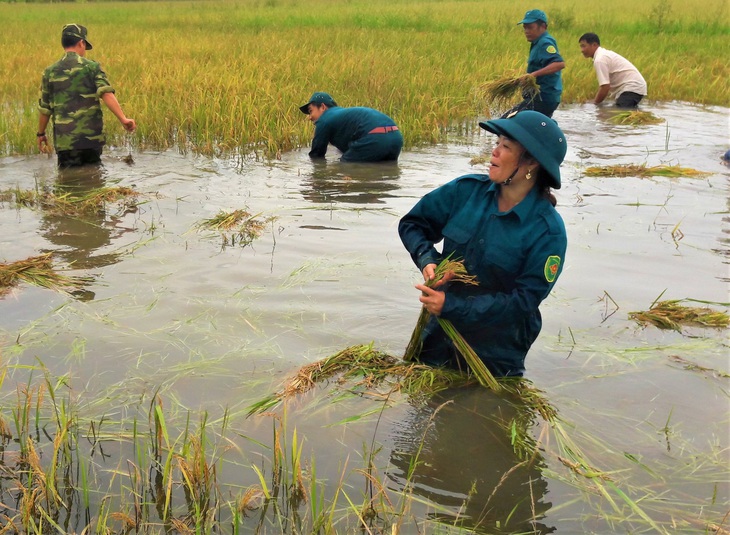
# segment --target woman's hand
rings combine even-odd
[[[435,277],[435,271],[437,267],[436,263],[426,264],[422,272],[425,282],[432,281]],[[432,285],[432,286],[436,288],[449,281],[454,277],[454,273],[450,271],[445,273],[443,277],[439,281]]]
[[[429,313],[438,316],[441,314],[445,300],[445,293],[442,291],[436,290],[427,286],[424,284],[417,284],[415,287],[423,293],[419,298],[420,301]],[[424,272],[427,270],[424,267]]]

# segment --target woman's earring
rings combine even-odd
[[[531,174],[531,170],[528,169],[528,171],[525,177],[527,181],[528,180],[531,180],[532,176]]]

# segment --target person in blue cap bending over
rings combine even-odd
[[[526,12],[524,18],[516,24],[522,24],[526,39],[531,43],[527,66],[527,76],[534,76],[540,89],[539,96],[533,97],[523,93],[523,101],[502,116],[506,117],[516,111],[528,109],[540,112],[550,118],[560,103],[562,91],[562,76],[561,72],[565,67],[565,63],[559,52],[555,39],[547,32],[548,20],[546,13],[542,10],[534,9]]]
[[[426,281],[433,279],[436,266],[444,259],[462,260],[468,273],[477,277],[478,286],[450,280],[448,273],[439,286],[432,288],[422,284],[415,285],[421,294],[419,300],[431,315],[423,331],[421,352],[417,360],[428,365],[464,368],[466,364],[435,318],[449,320],[495,376],[522,376],[526,354],[542,329],[539,305],[550,293],[563,268],[567,242],[565,226],[555,207],[556,201],[550,189],[561,187],[560,167],[568,150],[565,136],[555,121],[538,112],[526,110],[509,117],[479,123],[482,128],[499,136],[491,155],[489,173],[464,175],[428,193],[400,220],[398,229],[401,240]],[[440,253],[434,246],[444,240]]]
[[[398,127],[390,117],[376,110],[365,107],[339,107],[330,94],[323,92],[315,92],[306,104],[299,108],[315,125],[315,132],[309,156],[313,158],[323,158],[330,143],[342,152],[341,160],[351,162],[363,162],[394,161],[398,159],[403,145],[403,137]]]

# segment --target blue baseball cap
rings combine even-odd
[[[309,113],[308,106],[313,103],[321,104],[325,104],[329,107],[336,107],[337,105],[335,101],[331,95],[325,92],[314,92],[307,103],[299,107],[300,111],[306,115],[310,114]]]
[[[555,121],[543,114],[532,110],[523,110],[505,119],[497,119],[479,123],[480,127],[497,135],[501,135],[514,140],[523,146],[528,153],[534,158],[551,178],[550,185],[557,190],[561,188],[560,166],[564,159],[567,152],[567,142],[564,134]]]
[[[516,25],[527,24],[536,22],[541,21],[547,24],[548,22],[547,16],[545,12],[538,9],[526,11],[524,18]]]

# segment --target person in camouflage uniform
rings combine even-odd
[[[104,71],[98,63],[85,57],[87,50],[92,50],[92,45],[87,41],[87,28],[77,24],[66,24],[62,30],[62,43],[65,53],[61,59],[44,70],[39,103],[39,125],[37,135],[39,149],[43,152],[50,152],[46,131],[49,120],[53,119],[54,144],[57,154],[59,167],[64,168],[99,163],[105,140],[103,132],[103,117],[100,101],[101,99],[128,132],[134,131],[137,123],[124,114]]]

